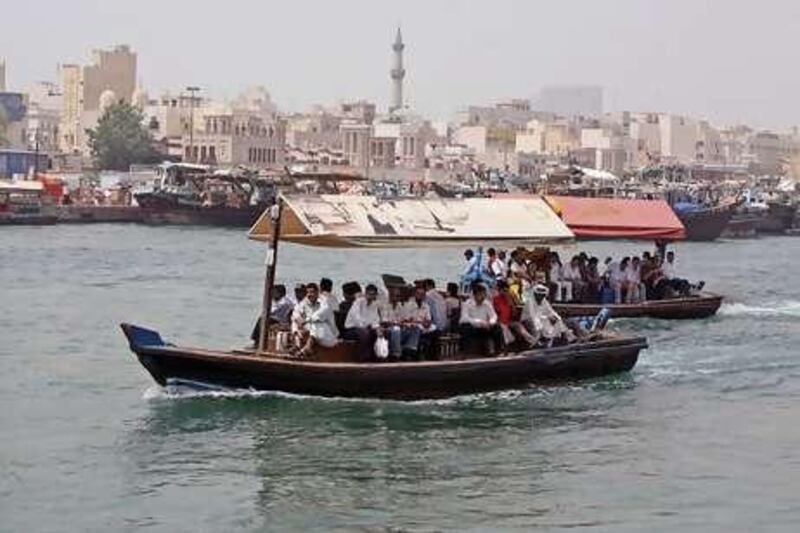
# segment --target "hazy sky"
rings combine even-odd
[[[88,62],[91,48],[127,42],[139,53],[139,79],[152,94],[196,83],[212,96],[231,96],[249,84],[264,84],[282,110],[299,110],[312,103],[332,104],[342,100],[365,97],[385,108],[389,97],[390,46],[396,25],[401,23],[406,43],[406,92],[413,108],[438,118],[449,118],[453,111],[469,103],[491,103],[511,97],[532,97],[543,85],[575,83],[598,84],[606,88],[606,110],[660,110],[704,116],[718,123],[744,121],[760,126],[783,127],[800,123],[800,0],[529,0],[449,1],[427,0],[319,0],[204,1],[166,0],[50,0],[38,1],[0,0],[0,57],[6,57],[10,87],[20,89],[33,80],[55,79],[58,62]]]

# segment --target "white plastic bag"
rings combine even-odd
[[[387,339],[383,337],[378,337],[374,345],[374,351],[376,356],[379,360],[383,360],[387,358],[389,354],[389,344]]]

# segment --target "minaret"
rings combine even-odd
[[[6,91],[6,79],[5,75],[6,71],[5,61],[1,58],[0,59],[0,92],[2,92]]]
[[[392,97],[389,109],[390,113],[403,109],[403,80],[405,75],[405,71],[403,67],[403,55],[404,45],[402,41],[401,29],[398,27],[395,41],[392,47],[394,54],[394,65],[390,73],[392,81]]]

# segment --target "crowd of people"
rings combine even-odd
[[[598,325],[582,325],[576,322],[565,322],[553,309],[548,301],[549,290],[545,284],[532,284],[529,296],[521,300],[514,296],[505,280],[496,280],[491,288],[479,280],[473,281],[465,292],[455,283],[448,283],[445,291],[440,291],[432,279],[419,280],[412,284],[385,282],[385,292],[372,283],[363,287],[356,281],[344,283],[341,288],[341,302],[333,293],[333,282],[326,277],[319,282],[295,286],[294,295],[289,295],[284,285],[274,285],[269,323],[274,329],[290,333],[288,345],[282,347],[298,358],[309,358],[318,347],[330,348],[344,340],[355,341],[358,361],[366,362],[380,360],[416,360],[436,358],[436,345],[444,333],[456,339],[462,352],[491,356],[504,354],[512,350],[550,346],[565,343],[585,335],[587,330],[597,329]],[[255,343],[260,337],[260,320],[251,335]]]
[[[664,254],[646,251],[640,256],[626,256],[618,260],[607,256],[601,265],[599,258],[581,252],[564,261],[556,251],[532,251],[517,249],[509,253],[489,248],[484,261],[472,250],[464,251],[465,264],[462,276],[462,287],[466,288],[475,281],[481,281],[490,286],[502,283],[510,288],[520,304],[524,293],[537,283],[545,285],[548,290],[548,297],[556,302],[593,303],[605,304],[634,303],[690,295],[693,291],[702,289],[703,281],[696,286],[678,276],[674,251],[669,251]]]

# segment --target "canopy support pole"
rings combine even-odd
[[[263,353],[267,344],[268,339],[269,319],[271,312],[277,260],[277,256],[280,233],[281,217],[283,203],[279,194],[276,199],[276,203],[269,208],[270,214],[272,231],[271,238],[268,244],[266,260],[266,271],[260,325],[259,339],[257,349],[257,353]]]

